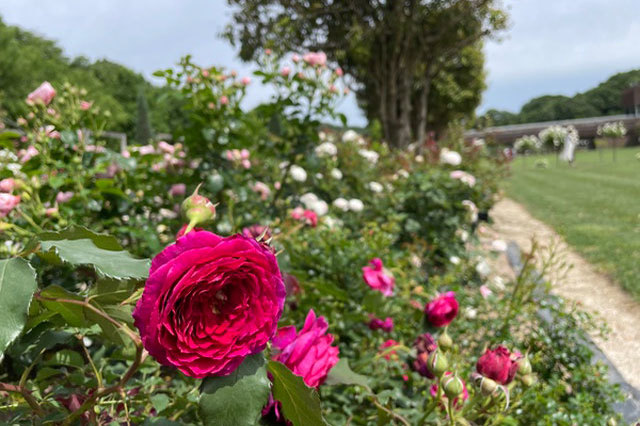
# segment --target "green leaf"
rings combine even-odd
[[[75,265],[92,265],[100,276],[116,279],[134,279],[141,280],[147,278],[150,265],[149,259],[136,259],[129,253],[123,250],[112,237],[96,234],[83,228],[76,228],[60,233],[45,233],[40,236],[40,241],[42,252],[38,254],[46,260],[53,263],[66,262]],[[64,239],[58,238],[65,235]]]
[[[344,358],[339,360],[337,364],[331,369],[324,384],[331,385],[357,385],[365,387],[369,387],[368,379],[367,377],[353,372],[350,367],[347,359]]]
[[[0,360],[2,360],[6,348],[19,336],[23,329],[27,320],[27,316],[33,295],[37,288],[36,275],[35,271],[27,261],[21,258],[14,258],[0,260]]]
[[[106,234],[95,233],[87,228],[80,226],[72,226],[58,232],[44,232],[39,234],[38,237],[41,240],[70,240],[85,239],[87,238],[92,240],[96,247],[107,250],[120,251],[124,249],[122,247],[118,242],[116,238],[110,235]]]
[[[267,402],[270,390],[270,385],[265,366],[265,360],[263,355],[260,353],[247,357],[244,361],[234,372],[227,376],[206,378],[203,382],[199,404],[199,409],[205,425],[212,426],[232,426],[255,425],[260,418],[262,409]]]
[[[294,375],[283,363],[275,361],[269,361],[268,368],[273,377],[273,392],[274,398],[282,403],[282,408],[285,418],[293,423],[294,426],[324,426],[325,423],[322,417],[319,397],[315,389],[307,387],[301,376]]]
[[[76,327],[83,327],[87,325],[83,306],[77,304],[61,302],[57,300],[46,300],[49,299],[62,299],[78,301],[82,301],[83,298],[73,293],[72,293],[57,285],[52,285],[45,288],[40,294],[39,302],[48,310],[57,313],[70,325]]]
[[[157,413],[161,412],[168,407],[170,403],[170,399],[169,396],[163,393],[157,393],[159,394],[152,395],[150,398],[151,402]]]
[[[57,352],[48,360],[44,362],[44,365],[62,365],[80,368],[83,368],[85,364],[84,358],[77,352],[68,349],[64,349]]]

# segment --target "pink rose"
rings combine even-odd
[[[245,357],[262,351],[275,332],[285,302],[285,287],[275,256],[268,250],[253,239],[238,235],[224,238],[210,232],[193,230],[165,249],[153,259],[143,294],[134,311],[135,326],[139,329],[144,347],[161,364],[174,367],[191,377],[221,376],[230,374],[241,364]]]
[[[74,196],[74,192],[70,191],[62,192],[61,190],[56,196],[56,201],[58,204],[62,204],[67,202],[71,200]]]
[[[229,98],[226,96],[224,95],[220,97],[220,104],[223,105],[227,105],[229,102]]]
[[[280,73],[283,77],[287,77],[289,76],[291,72],[291,68],[287,66],[286,66],[282,68]]]
[[[165,153],[172,154],[175,152],[175,147],[165,141],[161,141],[159,142],[158,143],[158,147],[161,151]]]
[[[342,77],[344,74],[343,70],[341,69],[343,68],[338,67],[335,72],[338,77]]]
[[[154,154],[155,152],[155,147],[152,145],[144,145],[138,147],[138,151],[142,156],[147,155]]]
[[[384,354],[383,357],[387,360],[396,359],[398,358],[396,350],[391,349],[391,350],[387,349],[396,346],[400,345],[399,344],[398,342],[392,339],[388,339],[380,345],[379,352],[380,354]]]
[[[262,182],[256,182],[251,188],[254,192],[258,193],[263,201],[267,200],[271,192],[270,188],[264,183]]]
[[[248,86],[251,82],[251,81],[250,77],[246,76],[241,79],[241,83],[245,86]]]
[[[169,194],[172,197],[177,197],[184,196],[186,192],[186,185],[183,183],[177,183],[179,184],[174,184],[170,187]]]
[[[11,194],[5,193],[0,193],[0,218],[8,215],[20,202],[20,196],[15,196]]]
[[[92,105],[92,102],[85,101],[81,101],[80,106],[81,110],[86,111],[90,109]]]
[[[272,50],[268,48],[266,49],[265,50],[265,55],[269,56],[270,55],[272,54]]]
[[[475,177],[472,175],[464,171],[460,170],[455,170],[450,173],[450,177],[453,179],[457,179],[471,187],[475,185],[476,181]]]
[[[249,169],[251,167],[251,163],[250,160],[246,159],[245,159],[241,161],[241,164],[244,169]]]
[[[43,105],[48,105],[52,100],[56,94],[56,92],[52,85],[48,81],[44,81],[40,86],[28,95],[27,101],[34,102],[41,102],[45,104]]]
[[[380,258],[375,258],[370,261],[370,266],[366,266],[362,268],[364,281],[373,289],[381,292],[385,296],[392,296],[395,283],[394,278],[389,271],[384,268]]]
[[[483,376],[493,380],[499,384],[506,385],[510,383],[514,378],[518,369],[518,365],[517,361],[522,357],[520,353],[512,353],[505,347],[500,345],[494,350],[487,349],[485,353],[479,358],[476,367],[477,372]]]
[[[39,152],[35,147],[31,145],[26,150],[22,149],[18,151],[18,156],[21,163],[25,163],[35,156],[39,154]]]
[[[464,401],[466,401],[469,397],[465,382],[461,380],[463,386],[462,397],[462,402],[459,397],[454,398],[453,404],[456,409],[460,409]],[[430,389],[430,393],[433,398],[437,397],[438,389],[438,384],[433,384]],[[445,372],[443,377],[441,381],[443,385],[446,389],[447,377],[452,376],[452,372]],[[444,402],[446,403],[448,399],[443,393],[442,397]]]
[[[240,152],[240,159],[245,160],[249,159],[250,155],[250,151],[246,149],[242,149]]]
[[[273,339],[273,346],[276,352],[274,360],[284,363],[294,374],[302,377],[305,383],[310,387],[317,387],[323,383],[332,367],[338,362],[339,347],[331,346],[334,339],[332,335],[328,333],[328,325],[324,316],[316,317],[314,311],[310,310],[306,318],[303,328],[297,333],[294,325],[280,328]]]
[[[313,227],[317,226],[318,219],[317,215],[314,211],[310,210],[306,210],[301,207],[296,207],[291,213],[291,217],[295,220],[299,220],[304,222],[308,225]]]
[[[312,66],[324,66],[326,63],[327,57],[325,53],[323,52],[309,52],[303,56],[303,60],[308,64]]]
[[[492,294],[492,290],[486,285],[481,285],[479,289],[480,292],[483,298],[486,299]]]
[[[8,178],[0,180],[0,192],[9,193],[10,193],[14,190],[15,186],[15,180],[12,178]]]
[[[294,63],[298,63],[300,60],[300,56],[297,54],[293,54],[291,59]]]
[[[375,317],[375,316],[371,315],[370,320],[368,325],[371,330],[382,330],[386,332],[391,332],[394,327],[394,323],[392,318],[388,317],[384,320]]]
[[[442,327],[451,323],[458,313],[459,305],[455,297],[455,293],[451,291],[437,297],[425,306],[425,313],[429,322],[436,327]]]
[[[58,209],[57,207],[51,207],[46,209],[45,210],[45,215],[49,217],[52,217],[57,215],[59,210]]]

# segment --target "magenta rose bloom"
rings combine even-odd
[[[442,327],[451,323],[458,313],[459,307],[457,300],[455,298],[455,293],[451,291],[439,296],[426,305],[425,310],[429,323],[436,327]]]
[[[370,266],[366,266],[362,268],[364,281],[373,289],[381,292],[385,296],[392,296],[395,283],[395,280],[389,271],[384,268],[380,258],[375,258],[370,261]]]
[[[161,364],[174,367],[191,377],[222,376],[233,372],[247,356],[262,351],[275,331],[282,312],[285,299],[284,283],[274,255],[253,239],[238,235],[224,238],[204,230],[192,230],[165,249],[153,259],[149,275],[143,294],[134,311],[135,326],[139,329],[144,347]]]
[[[284,363],[294,374],[302,377],[305,383],[310,387],[317,387],[323,383],[332,367],[338,362],[339,347],[331,346],[334,339],[332,335],[327,333],[328,324],[324,316],[316,317],[314,311],[310,309],[303,327],[298,333],[293,325],[280,328],[273,339],[273,345],[276,352],[274,360]]]
[[[483,376],[493,380],[502,385],[508,385],[514,378],[518,369],[518,360],[522,355],[518,353],[512,353],[505,347],[500,345],[494,350],[487,349],[485,353],[478,360],[476,367],[477,372]]]
[[[368,325],[371,330],[382,330],[386,332],[391,332],[394,327],[394,323],[392,318],[388,317],[384,320],[377,318],[370,314],[370,320]]]

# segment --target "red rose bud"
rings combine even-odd
[[[438,339],[438,345],[443,348],[446,349],[450,348],[453,346],[453,342],[450,336],[446,332],[442,333]]]
[[[445,356],[436,350],[429,355],[427,362],[427,367],[431,373],[437,377],[441,377],[446,371],[448,367],[448,362]]]
[[[487,349],[485,353],[479,359],[476,366],[477,372],[483,376],[491,379],[502,385],[508,385],[513,379],[518,369],[518,362],[517,354],[511,354],[507,348],[503,346],[499,346],[493,350]]]
[[[189,232],[197,225],[211,221],[215,218],[216,214],[215,206],[209,199],[198,194],[199,186],[198,186],[192,195],[184,200],[182,204],[182,209],[185,215],[189,219],[189,223],[185,231],[185,234]]]
[[[465,387],[463,381],[456,375],[446,375],[442,380],[442,385],[446,396],[450,399],[454,399],[458,397],[463,392]]]
[[[434,327],[442,327],[451,323],[458,313],[459,307],[457,300],[455,298],[455,292],[448,292],[442,295],[441,295],[426,305],[425,310],[425,314],[427,315],[427,319]]]

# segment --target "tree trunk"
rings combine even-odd
[[[431,87],[431,77],[429,76],[424,78],[417,102],[416,127],[416,139],[419,144],[423,144],[426,139],[427,133],[428,107],[428,99]]]

